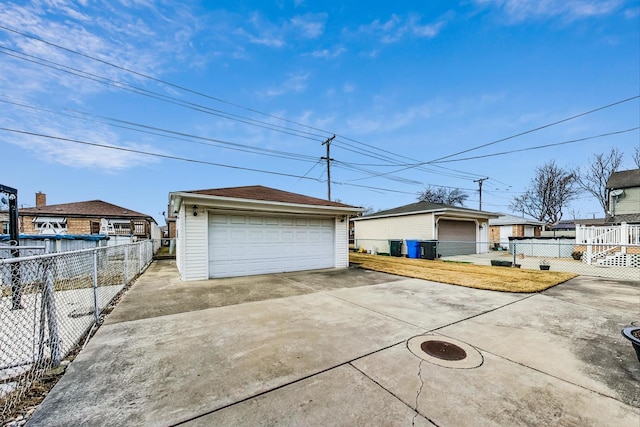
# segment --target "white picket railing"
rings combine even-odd
[[[617,226],[594,226],[576,225],[576,245],[586,245],[585,255],[583,258],[584,262],[591,264],[596,260],[616,252],[626,253],[628,246],[640,245],[640,225],[630,225],[625,222]]]

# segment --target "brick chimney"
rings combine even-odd
[[[36,196],[35,201],[36,199],[36,208],[38,208],[46,206],[46,194],[41,192],[37,192],[35,196]]]

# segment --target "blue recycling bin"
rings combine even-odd
[[[420,245],[418,240],[406,240],[407,248],[407,254],[408,258],[419,258],[420,256]]]

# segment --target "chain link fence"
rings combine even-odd
[[[121,290],[140,274],[152,262],[153,252],[152,240],[145,240],[138,243],[60,253],[23,256],[24,251],[16,252],[9,257],[0,250],[0,256],[7,257],[0,260],[0,399],[1,419],[5,419],[19,403],[28,389],[48,371],[55,367],[90,334],[91,329],[99,324],[101,311],[105,309]]]
[[[397,239],[400,244],[400,255],[412,258],[439,259],[447,261],[465,262],[483,265],[509,266],[527,269],[559,271],[582,275],[634,281],[640,281],[640,245],[610,244],[578,244],[572,239],[536,239],[510,240],[508,246],[486,242],[458,241],[426,241]],[[393,255],[391,248],[391,240],[377,239],[357,239],[353,250],[362,252],[383,255]]]

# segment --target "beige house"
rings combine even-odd
[[[604,266],[618,266],[640,268],[640,168],[612,173],[607,182],[606,189],[609,202],[608,210],[604,226],[593,226],[576,224],[576,250],[584,253],[582,261],[586,263]]]
[[[437,241],[437,257],[446,256],[489,252],[488,240],[489,219],[500,216],[492,213],[448,205],[425,202],[419,202],[395,208],[352,219],[354,226],[354,242],[356,249],[374,253],[391,253],[390,241],[403,240],[401,252],[404,256],[408,253],[407,240]]]
[[[262,186],[249,186],[176,192],[169,193],[170,214],[176,216],[176,263],[182,280],[202,280],[212,278],[242,276],[305,270],[348,267],[348,229],[349,217],[361,212],[361,208]]]
[[[24,234],[101,234],[134,236],[144,239],[152,238],[152,232],[158,228],[154,219],[150,216],[99,200],[51,205],[46,204],[46,194],[39,192],[36,196],[36,207],[18,209],[19,233]]]
[[[606,185],[606,189],[609,200],[609,210],[607,214],[606,223],[611,224],[619,224],[623,223],[632,224],[640,224],[640,169],[634,169],[632,170],[614,172],[609,178]]]

